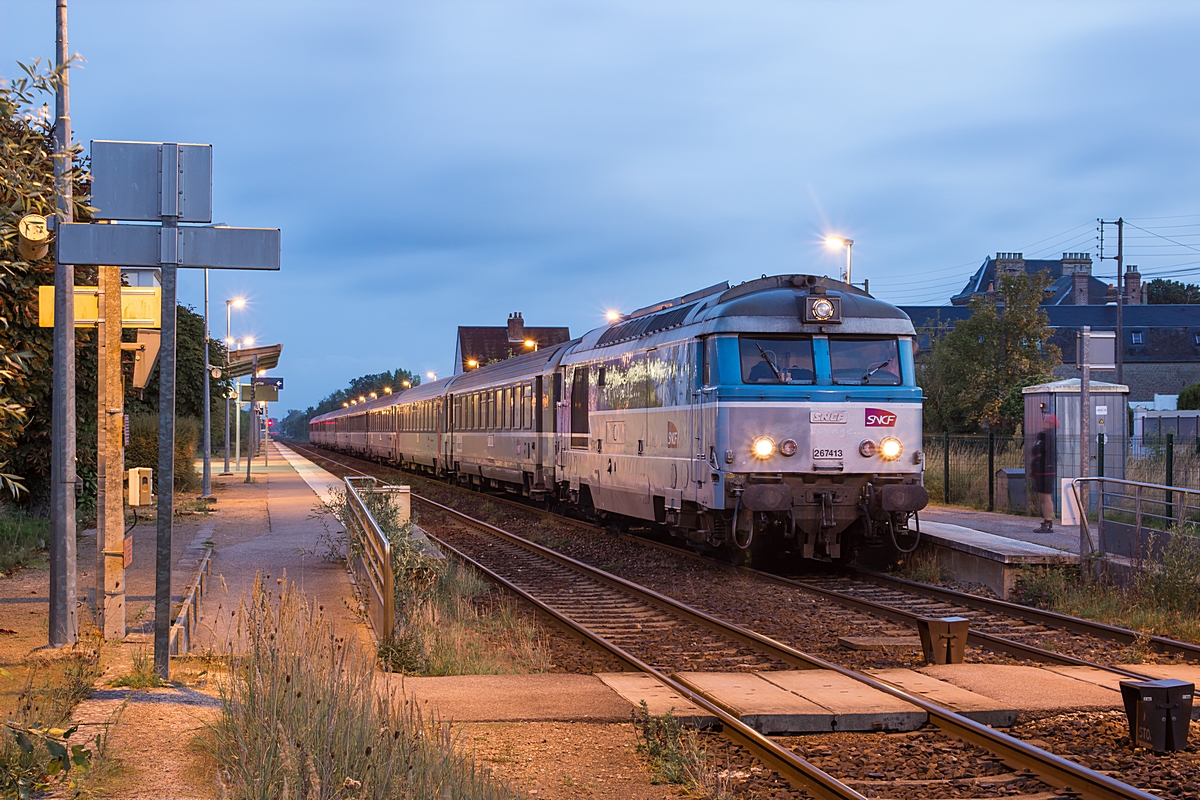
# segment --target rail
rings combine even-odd
[[[394,577],[392,569],[391,543],[382,530],[363,497],[361,489],[374,493],[398,494],[408,492],[408,488],[385,484],[371,476],[346,476],[344,480],[346,487],[346,499],[354,529],[351,533],[353,540],[348,560],[360,589],[366,597],[368,614],[377,639],[392,638],[395,624]]]
[[[1071,484],[1079,520],[1081,546],[1085,551],[1128,558],[1139,564],[1157,555],[1174,535],[1185,535],[1186,525],[1195,526],[1200,519],[1200,490],[1181,487],[1097,476],[1074,479]],[[1094,506],[1098,539],[1092,539],[1090,515]]]

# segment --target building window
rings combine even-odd
[[[1137,345],[1143,344],[1143,336],[1142,332],[1138,331],[1131,332],[1132,340],[1132,344]]]
[[[1193,335],[1193,339],[1194,343],[1196,346],[1200,346],[1200,333],[1194,333]]]

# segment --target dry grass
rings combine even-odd
[[[218,779],[221,796],[245,800],[252,798],[387,798],[400,797],[509,798],[511,793],[459,752],[447,726],[422,718],[418,708],[377,685],[374,655],[335,635],[329,623],[288,585],[278,596],[258,582],[250,601],[241,607],[241,626],[249,644],[244,655],[229,658],[229,679],[222,685],[222,713],[209,739],[220,768]]]

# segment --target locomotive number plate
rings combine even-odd
[[[813,448],[813,459],[843,459],[843,450],[839,448],[834,449],[826,448]]]

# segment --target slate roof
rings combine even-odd
[[[1043,305],[1068,305],[1074,302],[1072,297],[1073,275],[1064,273],[1062,259],[1024,259],[1025,272],[1032,275],[1044,271],[1049,272],[1054,281],[1048,291],[1049,297],[1043,301]],[[985,293],[998,283],[995,257],[988,256],[962,289],[950,299],[954,306],[965,306],[973,296]],[[1088,304],[1102,305],[1106,302],[1108,283],[1089,275],[1088,284]]]

